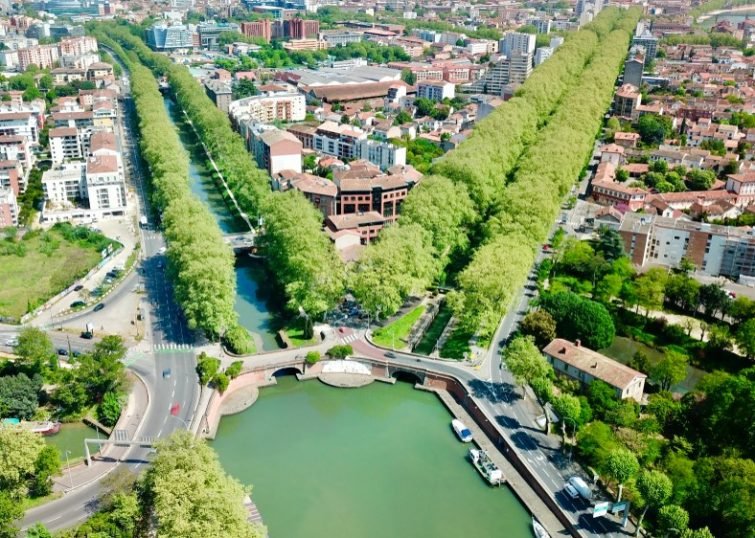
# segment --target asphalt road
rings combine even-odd
[[[142,230],[142,260],[138,271],[133,272],[107,300],[112,309],[120,297],[133,291],[134,286],[143,285],[150,305],[146,317],[153,348],[183,347],[187,350],[161,349],[147,353],[144,359],[128,365],[146,384],[149,395],[149,404],[135,440],[155,440],[170,435],[174,430],[188,428],[199,398],[199,386],[195,370],[196,362],[192,348],[199,338],[187,327],[180,309],[174,300],[171,283],[165,272],[165,260],[161,250],[166,244],[162,235],[151,222],[147,230]],[[23,528],[40,521],[53,531],[70,527],[85,519],[96,510],[98,498],[104,487],[98,481],[69,492],[62,498],[28,511],[22,524]],[[146,194],[144,174],[134,141],[136,129],[132,101],[126,86],[120,116],[126,124],[122,127],[127,134],[122,148],[124,160],[131,172],[130,179],[135,186],[141,215],[145,215],[145,208],[149,208]],[[120,464],[135,472],[140,471],[149,458],[151,450],[135,447],[127,451]],[[74,318],[96,322],[96,313],[84,312]],[[175,415],[170,413],[173,406],[179,411]],[[53,332],[51,336],[56,343],[57,335]]]

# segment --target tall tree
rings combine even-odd
[[[672,386],[684,380],[687,374],[688,359],[684,354],[675,350],[666,350],[662,359],[655,364],[651,370],[651,377],[659,386],[662,391],[666,391],[670,390]]]
[[[19,356],[21,366],[33,372],[41,372],[42,369],[48,366],[51,360],[55,359],[56,355],[52,342],[44,331],[34,327],[27,327],[22,329],[18,337],[18,342],[14,348],[14,353]]]
[[[644,274],[638,277],[635,281],[635,290],[638,304],[646,309],[646,315],[648,315],[650,310],[656,310],[662,308],[667,278],[667,272],[661,268],[652,268]]]
[[[598,231],[598,239],[595,244],[595,251],[603,256],[604,259],[611,262],[623,256],[624,254],[624,244],[620,235],[617,231],[602,225]]]
[[[535,344],[533,338],[528,336],[520,336],[513,339],[503,352],[502,360],[514,377],[517,383],[523,386],[536,378],[549,377],[552,371],[552,367],[548,363]],[[526,391],[522,392],[526,397]]]
[[[727,293],[722,286],[715,284],[705,284],[700,287],[699,294],[699,299],[706,315],[715,317],[717,313],[725,311],[731,301]]]
[[[679,536],[686,531],[689,524],[689,514],[683,507],[674,504],[670,504],[660,508],[658,514],[657,521],[660,532],[667,536],[671,536],[673,532],[675,536]]]
[[[617,483],[618,487],[617,502],[621,502],[623,487],[624,483],[638,473],[640,469],[637,459],[633,453],[627,449],[620,448],[611,451],[608,455],[605,466],[605,471],[610,478]]]
[[[572,428],[572,433],[575,434],[578,423],[580,419],[582,407],[579,398],[570,394],[561,394],[553,399],[552,404],[554,411],[561,419],[561,426],[564,442],[566,441],[567,431],[567,420]]]
[[[645,506],[636,527],[635,536],[639,535],[643,521],[647,513],[650,508],[659,508],[665,504],[672,494],[673,489],[673,485],[669,477],[660,471],[648,470],[644,470],[638,477],[636,485],[638,490],[644,501]]]
[[[740,350],[744,352],[749,359],[755,358],[755,317],[742,323],[736,333],[735,339]]]
[[[556,322],[550,314],[545,310],[540,309],[529,312],[523,319],[520,324],[520,329],[522,333],[533,337],[537,346],[543,348],[556,337]]]

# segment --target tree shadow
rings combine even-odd
[[[511,435],[510,439],[514,444],[517,448],[523,451],[532,451],[538,448],[539,444],[528,434],[521,430],[519,430]]]
[[[511,383],[497,383],[476,379],[469,382],[473,397],[481,399],[485,399],[493,403],[509,403],[521,399],[521,395],[517,393],[516,389]]]

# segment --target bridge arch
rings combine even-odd
[[[394,368],[396,369],[391,369],[390,373],[391,377],[396,379],[398,381],[403,381],[408,382],[414,384],[424,384],[425,377],[424,373],[406,369],[398,368]]]
[[[286,367],[279,368],[271,372],[269,376],[269,379],[286,375],[303,375],[302,369],[297,366],[284,366]]]

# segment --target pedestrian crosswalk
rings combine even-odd
[[[152,347],[154,352],[184,351],[193,350],[193,346],[189,344],[163,343],[159,344],[154,344]]]
[[[359,339],[361,335],[358,333],[352,333],[342,338],[341,337],[339,341],[343,344],[348,344],[355,341]]]

